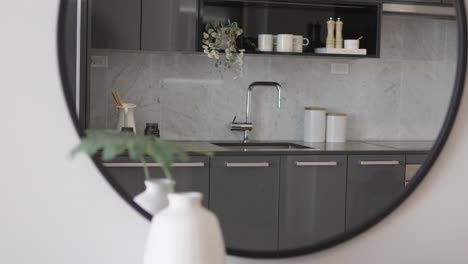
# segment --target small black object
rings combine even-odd
[[[121,132],[127,132],[134,133],[134,131],[133,127],[122,127],[121,130]]]
[[[146,127],[144,133],[145,135],[149,135],[153,136],[160,137],[160,132],[158,123],[146,123]]]

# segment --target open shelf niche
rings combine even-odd
[[[323,2],[310,0],[296,1],[286,0],[282,1],[270,0],[266,1],[246,0],[202,0],[200,4],[200,32],[203,32],[204,25],[209,22],[232,20],[237,22],[244,32],[239,41],[239,47],[246,50],[245,54],[259,54],[305,56],[354,57],[378,58],[380,54],[380,27],[381,5],[373,3],[355,3]],[[339,18],[344,22],[343,33],[343,39],[356,39],[361,36],[360,48],[367,49],[367,55],[318,54],[314,52],[315,48],[324,47],[327,33],[326,21],[331,17]],[[256,47],[259,34],[287,34],[302,35],[310,40],[309,46],[304,47],[304,53],[293,53],[263,52],[257,51]]]

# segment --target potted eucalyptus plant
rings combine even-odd
[[[183,160],[187,158],[186,151],[180,146],[174,143],[164,141],[159,138],[152,136],[148,136],[136,135],[132,133],[124,133],[115,131],[93,130],[89,130],[78,146],[73,149],[71,153],[72,157],[80,153],[85,153],[92,155],[100,154],[102,161],[110,161],[123,154],[128,153],[128,157],[132,160],[141,162],[143,165],[143,172],[145,176],[145,182],[146,190],[142,193],[134,197],[134,201],[147,212],[154,215],[168,204],[167,194],[174,192],[175,186],[175,182],[171,173],[171,165],[177,160]],[[159,164],[165,176],[163,179],[156,179],[151,177],[147,164],[147,159],[151,159]],[[206,155],[213,155],[208,152],[202,152]]]
[[[214,22],[205,24],[202,41],[202,46],[205,54],[210,58],[216,60],[215,67],[224,70],[230,69],[234,66],[242,67],[243,63],[244,49],[239,49],[237,45],[237,38],[243,34],[243,29],[239,27],[237,23],[229,20],[224,22]],[[221,55],[224,51],[224,57]]]

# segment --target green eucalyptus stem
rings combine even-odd
[[[146,161],[144,157],[141,157],[141,162],[143,163],[143,167],[145,178],[145,180],[149,180],[151,179],[150,177],[150,173],[148,168],[147,165]]]
[[[171,181],[170,189],[169,189],[171,193],[175,192],[175,180],[174,182],[173,177],[171,173],[169,168],[165,166],[160,167],[162,168],[163,172],[165,175],[165,177]]]

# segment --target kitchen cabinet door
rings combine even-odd
[[[278,245],[278,210],[279,188],[279,176],[280,156],[218,156],[211,159],[210,188],[210,198],[209,207],[218,217],[220,221],[227,247],[239,250],[267,251],[276,250]]]
[[[407,186],[413,182],[414,178],[424,162],[427,160],[428,156],[427,154],[423,154],[417,155],[414,154],[410,155],[406,155],[406,159],[405,180],[405,186]]]
[[[91,17],[90,27],[91,31],[91,47],[99,49],[123,49],[138,50],[140,49],[141,17],[141,0],[90,0],[89,5]]]
[[[175,192],[192,192],[194,191],[203,193],[203,205],[207,208],[209,197],[209,157],[193,156],[186,161],[175,163],[171,171],[175,181],[176,181]],[[120,157],[110,162],[104,164],[109,174],[127,194],[129,194],[132,198],[145,190],[144,181],[143,165],[139,163],[130,160],[126,157]],[[155,178],[161,178],[165,177],[161,169],[153,166],[158,166],[158,164],[148,162],[150,169],[150,175]]]
[[[390,205],[396,201],[399,196],[403,193],[405,186],[405,155],[348,155],[348,162],[347,187],[346,210],[346,230],[348,231],[363,224],[375,217]]]
[[[279,249],[283,250],[300,248],[338,236],[345,232],[345,217],[346,179],[347,157],[343,155],[323,155],[319,156],[283,156],[281,163],[280,186],[279,240]]]
[[[198,30],[198,0],[142,0],[142,50],[167,51],[196,51],[196,38]]]

